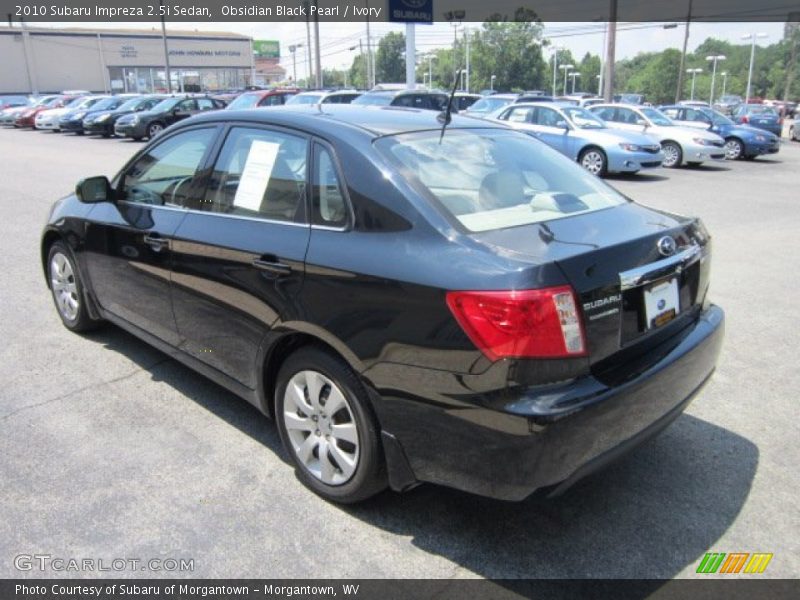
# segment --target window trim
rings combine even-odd
[[[346,232],[354,229],[355,223],[355,214],[352,202],[350,198],[347,182],[343,175],[343,169],[336,153],[332,145],[326,141],[314,136],[310,149],[311,161],[309,173],[311,176],[309,179],[307,199],[307,220],[312,229],[332,231]],[[327,151],[330,157],[338,179],[339,186],[345,205],[347,218],[345,224],[341,226],[320,225],[313,222],[313,177],[316,172],[317,164],[314,150],[318,146]]]

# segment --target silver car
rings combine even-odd
[[[610,127],[628,131],[643,133],[660,143],[664,154],[663,167],[672,168],[684,165],[698,165],[710,160],[725,160],[725,142],[723,138],[713,133],[695,128],[681,127],[655,108],[622,104],[599,104],[588,109],[606,122]]]
[[[613,129],[586,109],[577,106],[558,103],[518,103],[498,110],[489,117],[525,132],[542,141],[578,163],[592,174],[602,176],[609,172],[635,173],[643,169],[660,167],[663,160],[660,144],[650,137],[639,132],[631,132]]]

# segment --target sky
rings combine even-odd
[[[280,40],[282,53],[281,64],[290,73],[292,68],[292,57],[287,48],[293,44],[307,43],[305,23],[281,22],[182,22],[168,28],[172,30],[227,31],[251,36],[255,39]],[[666,29],[659,23],[618,23],[616,54],[617,60],[634,56],[640,52],[660,51],[671,47],[681,49],[686,25],[681,22],[676,28]],[[320,44],[323,68],[348,68],[358,51],[359,39],[366,46],[366,28],[364,23],[332,23],[320,22]],[[758,41],[763,46],[779,41],[783,35],[783,23],[703,23],[695,22],[690,25],[689,52],[710,36],[736,44],[747,44],[741,37],[752,32],[765,33],[769,36]],[[604,23],[545,23],[545,35],[558,45],[568,48],[577,60],[587,52],[601,54],[604,42]],[[417,25],[416,30],[416,47],[419,54],[452,44],[454,29],[448,22],[429,25]],[[377,39],[390,31],[404,31],[405,25],[373,22],[370,25],[373,48],[377,43]],[[153,28],[152,22],[123,24],[115,23],[87,23],[78,26],[89,28]],[[307,71],[307,54],[304,46],[296,54],[298,76]],[[47,27],[76,27],[76,23],[47,23]],[[481,27],[480,23],[463,23],[473,30]]]

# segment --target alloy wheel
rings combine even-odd
[[[148,129],[148,133],[150,138],[156,137],[163,129],[162,125],[158,123],[155,123],[150,125]]]
[[[726,141],[725,146],[725,154],[727,159],[731,160],[735,160],[741,157],[742,153],[742,147],[741,143],[736,140],[732,139]]]
[[[80,303],[73,268],[68,258],[60,252],[56,252],[52,257],[50,264],[50,271],[51,287],[57,308],[63,317],[68,320],[73,321],[77,319],[80,307]]]
[[[359,459],[359,437],[357,424],[351,405],[343,392],[331,379],[319,372],[311,370],[304,370],[295,374],[288,383],[284,395],[282,418],[293,450],[300,464],[313,476],[327,485],[336,486],[346,483],[355,473]]]
[[[680,158],[679,149],[673,144],[666,144],[662,147],[662,151],[664,155],[663,166],[667,167],[671,167],[676,166]]]
[[[590,150],[584,154],[581,160],[581,166],[594,175],[600,175],[603,171],[605,164],[605,160],[602,154],[596,150]]]

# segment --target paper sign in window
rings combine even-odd
[[[254,140],[251,145],[233,202],[235,206],[258,212],[261,206],[265,192],[273,170],[280,144],[266,141]]]

